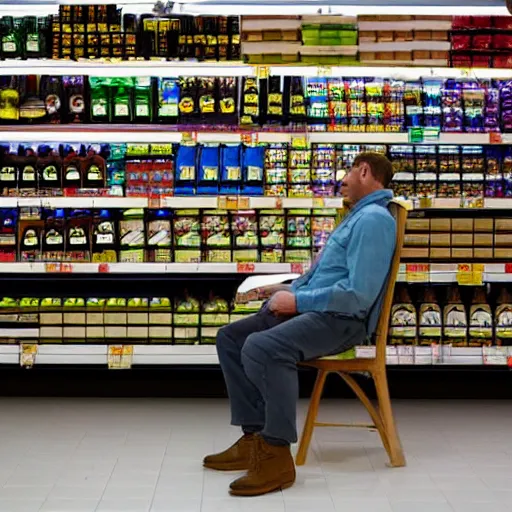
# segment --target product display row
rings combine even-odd
[[[300,210],[276,211],[272,210],[231,212],[215,210],[145,210],[141,209],[121,210],[80,210],[32,208],[0,209],[0,260],[5,262],[22,261],[125,262],[179,262],[183,263],[210,262],[291,262],[309,263],[319,252],[336,226],[336,210]]]
[[[21,298],[3,297],[0,301],[0,333],[0,343],[7,343],[19,336],[28,330],[37,330],[36,341],[42,343],[119,343],[142,344],[146,343],[169,344],[215,344],[217,331],[222,326],[243,318],[257,311],[261,304],[255,303],[244,305],[231,304],[225,299],[211,292],[203,297],[193,296],[184,289],[184,293],[177,297],[127,298],[118,297],[112,298],[61,298],[55,297],[37,298],[25,297]]]
[[[489,296],[487,288],[482,287],[466,290],[453,285],[445,290],[441,288],[419,287],[416,301],[411,300],[409,289],[406,285],[397,285],[394,303],[391,314],[389,336],[389,344],[411,344],[415,345],[448,344],[456,347],[471,346],[512,345],[512,296],[506,287],[497,287]]]
[[[443,216],[428,218],[428,212],[423,212],[417,216],[414,212],[407,221],[402,259],[406,261],[439,261],[460,260],[469,261],[480,260],[491,261],[495,260],[506,261],[512,259],[512,220],[506,212],[504,216],[498,214],[475,217],[470,214],[459,217],[451,217],[448,211]]]
[[[388,78],[374,78],[277,76],[236,78],[232,77],[149,77],[21,76],[0,76],[0,122],[5,124],[72,123],[155,123],[204,126],[211,130],[211,125],[282,126],[308,125],[317,131],[395,133],[418,127],[432,128],[449,133],[512,132],[512,80],[464,80],[427,78],[416,81],[405,81]]]

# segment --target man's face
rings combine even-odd
[[[366,164],[362,164],[358,166],[353,166],[347,173],[343,179],[341,187],[341,191],[343,198],[347,200],[351,204],[353,204],[359,200],[362,196],[363,181],[362,180],[362,167]]]

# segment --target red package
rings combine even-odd
[[[512,54],[509,54],[505,55],[500,55],[494,56],[493,61],[493,67],[496,68],[512,68]]]
[[[498,49],[512,49],[512,36],[508,35],[501,34],[497,34],[493,36],[493,48]]]
[[[452,50],[466,50],[471,48],[471,37],[468,35],[453,35],[452,38]]]
[[[473,25],[472,24],[471,16],[456,16],[452,18],[452,28],[454,29],[469,28]]]
[[[492,28],[492,17],[488,16],[473,16],[472,19],[472,24],[474,28]]]
[[[491,48],[492,39],[492,35],[474,35],[472,41],[472,48],[482,50]]]
[[[497,16],[493,19],[494,23],[494,27],[498,29],[505,30],[512,30],[512,16]]]
[[[471,57],[468,55],[453,55],[452,60],[452,66],[454,67],[458,67],[467,68],[471,67]]]
[[[491,64],[491,58],[490,56],[480,55],[474,55],[472,61],[472,67],[485,68],[489,68]]]

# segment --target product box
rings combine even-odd
[[[429,250],[426,246],[426,248],[414,247],[404,247],[401,254],[402,258],[428,258],[429,254]]]
[[[434,219],[430,219],[430,230],[433,231],[450,231],[451,229],[451,219],[441,218],[432,218]]]
[[[429,234],[407,234],[406,232],[404,241],[404,245],[409,246],[413,245],[416,246],[429,246],[430,236]]]
[[[474,248],[474,257],[478,259],[492,259],[493,257],[493,249],[491,248]]]
[[[490,218],[492,219],[475,219],[474,222],[474,230],[478,232],[491,232],[493,231],[494,219]]]
[[[471,259],[474,257],[474,253],[472,248],[452,248],[451,253],[452,258],[462,259]]]
[[[451,237],[451,245],[454,246],[472,246],[473,244],[473,234],[452,234]]]
[[[422,219],[408,218],[406,221],[406,232],[411,231],[428,231],[430,228],[430,219]]]
[[[452,219],[452,231],[463,232],[472,232],[474,229],[474,219],[460,218],[455,218],[457,219]]]
[[[451,238],[449,233],[432,233],[430,236],[431,244],[432,246],[437,247],[449,247],[451,243]]]
[[[488,247],[492,247],[493,245],[493,237],[491,233],[475,233],[473,236],[473,245],[483,246]]]
[[[430,250],[430,257],[433,259],[449,259],[451,256],[451,250],[449,247],[447,248],[431,247]]]

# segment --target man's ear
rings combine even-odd
[[[371,171],[369,164],[365,162],[363,162],[360,167],[360,174],[362,178],[366,178]]]

